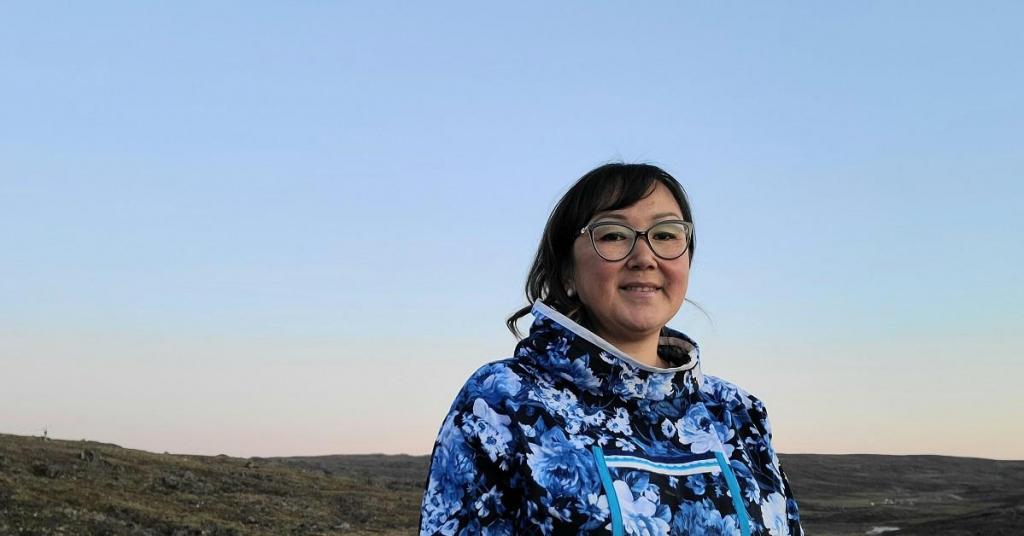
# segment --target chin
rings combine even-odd
[[[633,316],[627,319],[623,319],[621,325],[635,332],[643,332],[655,330],[660,330],[667,322],[669,318],[662,314],[652,314],[648,315]]]

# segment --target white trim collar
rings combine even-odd
[[[558,323],[570,331],[597,346],[606,352],[642,370],[655,373],[672,373],[689,371],[697,367],[699,360],[697,346],[686,343],[689,360],[686,364],[671,368],[661,368],[643,364],[607,341],[539,300],[535,300],[531,313],[536,316],[537,313]],[[680,345],[681,340],[673,337],[666,337],[662,336],[659,342],[664,345]],[[701,374],[698,372],[696,377],[700,378]]]

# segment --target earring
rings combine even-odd
[[[566,293],[569,297],[573,297],[575,295],[575,291],[573,287],[569,287],[568,289],[567,287]]]

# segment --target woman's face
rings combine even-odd
[[[597,254],[588,234],[581,234],[573,244],[574,277],[572,285],[596,325],[594,331],[600,336],[611,341],[639,340],[656,334],[678,311],[684,300],[687,288],[689,269],[689,255],[685,254],[673,260],[664,260],[654,255],[646,241],[639,237],[631,253],[623,260],[612,262],[606,261]],[[637,230],[648,229],[658,221],[683,219],[680,207],[665,184],[656,181],[656,186],[648,196],[623,209],[598,213],[587,223],[604,222],[623,223]],[[645,291],[637,286],[644,286],[654,291]]]

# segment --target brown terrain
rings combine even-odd
[[[57,440],[0,434],[0,535],[166,535],[170,536],[275,535],[380,535],[415,534],[418,511],[428,460],[425,456],[354,455],[278,458],[250,458],[157,454],[98,442]],[[799,454],[780,456],[801,507],[804,528],[809,535],[1024,535],[1024,462],[936,456],[834,455]]]

